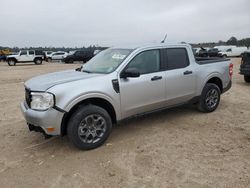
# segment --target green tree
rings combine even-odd
[[[238,41],[236,37],[232,36],[227,42],[228,45],[237,45],[238,43]]]

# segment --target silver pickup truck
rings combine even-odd
[[[68,135],[73,144],[80,149],[93,149],[103,144],[108,137],[112,129],[112,125],[126,118],[188,103],[197,105],[198,109],[203,112],[211,112],[215,110],[219,104],[220,100],[220,95],[231,87],[231,83],[233,64],[227,59],[195,59],[190,45],[186,44],[159,44],[150,46],[110,48],[101,52],[81,67],[75,70],[71,70],[52,73],[36,77],[25,82],[25,101],[21,103],[21,109],[26,120],[30,130],[42,132],[46,135]]]

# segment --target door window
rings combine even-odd
[[[189,64],[189,60],[188,55],[185,48],[171,48],[166,50],[167,54],[167,69],[170,70],[184,68],[188,66]]]
[[[139,74],[144,74],[156,72],[160,71],[160,55],[159,50],[148,50],[150,51],[145,51],[139,54],[131,60],[131,61],[128,65],[126,69],[129,68],[135,68],[141,73]]]
[[[20,55],[27,55],[27,51],[21,51]]]

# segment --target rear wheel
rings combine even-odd
[[[9,66],[15,66],[16,64],[16,60],[14,59],[10,59],[7,61]]]
[[[42,64],[42,59],[40,58],[36,58],[34,61],[35,64],[38,65]]]
[[[218,107],[220,100],[220,96],[221,92],[219,88],[216,84],[211,83],[207,83],[203,89],[200,99],[199,103],[198,104],[198,109],[203,112],[213,112]]]
[[[250,83],[250,76],[244,76],[244,78],[245,82]]]
[[[225,54],[221,57],[226,58],[227,58],[227,55]]]
[[[67,131],[68,136],[71,141],[76,147],[80,149],[85,150],[93,149],[98,147],[104,143],[108,137],[112,129],[112,122],[110,116],[107,112],[107,111],[102,108],[98,106],[92,105],[88,105],[82,107],[73,114],[70,119],[68,124]]]

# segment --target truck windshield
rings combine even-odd
[[[95,73],[101,73],[105,74],[113,72],[123,61],[133,50],[131,49],[108,49],[99,53],[90,60],[85,64],[82,67],[82,72]]]

